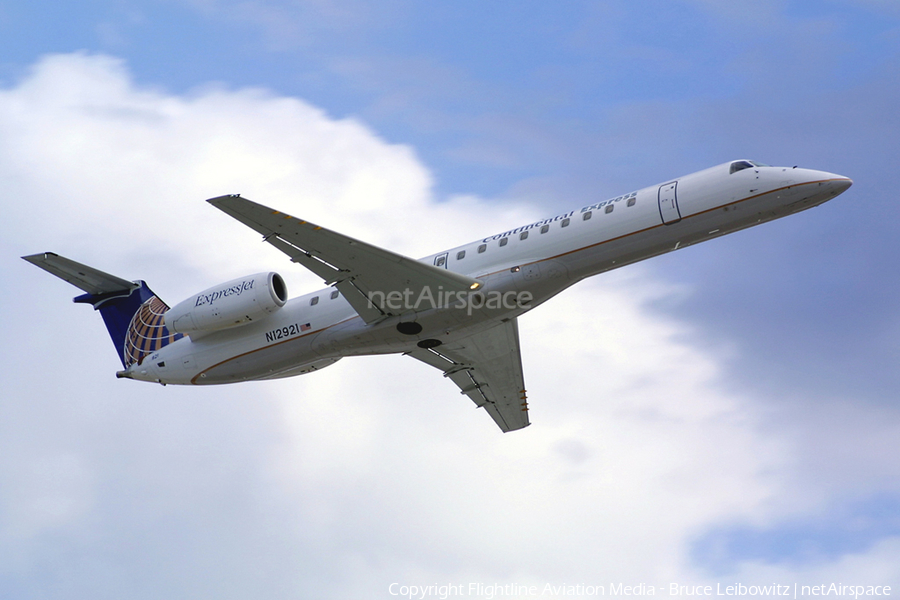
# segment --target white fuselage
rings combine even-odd
[[[520,315],[587,277],[809,208],[829,200],[849,187],[850,179],[826,172],[795,168],[756,166],[732,172],[728,163],[490,236],[420,260],[482,281],[482,298],[527,292],[533,299],[525,305],[468,306],[453,305],[436,307],[432,301],[422,302],[402,316],[367,325],[335,288],[327,288],[292,299],[284,307],[264,319],[230,329],[178,339],[127,370],[130,378],[170,384],[215,384],[298,375],[322,368],[345,356],[409,352],[424,340],[452,341]],[[399,321],[419,323],[421,332],[406,336],[396,328]]]

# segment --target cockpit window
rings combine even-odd
[[[746,169],[755,167],[752,162],[746,161],[736,161],[731,163],[730,170],[730,174]]]
[[[769,165],[755,161],[742,160],[731,163],[730,168],[730,173],[734,173],[745,169],[757,167],[767,167],[771,165]]]

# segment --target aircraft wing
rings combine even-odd
[[[414,302],[427,286],[435,292],[443,285],[443,290],[460,292],[477,289],[482,284],[477,280],[397,254],[293,217],[235,195],[230,195],[207,200],[214,206],[262,234],[265,240],[325,280],[326,285],[334,285],[367,323],[372,323],[387,317],[411,311],[405,307],[397,309],[390,307],[389,303],[378,301],[393,292],[404,294]]]
[[[439,369],[461,389],[462,393],[472,399],[478,408],[484,407],[504,433],[529,426],[528,411],[520,353],[516,318],[500,325],[452,343],[445,344],[433,349],[417,349],[407,354]]]

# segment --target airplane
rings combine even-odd
[[[348,356],[400,353],[438,369],[480,408],[484,408],[504,433],[530,425],[516,318],[585,278],[821,205],[851,187],[852,179],[831,173],[794,167],[775,167],[747,160],[737,160],[529,223],[416,260],[347,236],[234,195],[212,198],[207,202],[261,234],[264,240],[323,279],[327,287],[289,300],[284,279],[274,271],[248,275],[209,288],[170,308],[142,281],[128,281],[47,251],[22,258],[85,291],[73,301],[92,305],[101,314],[123,365],[116,377],[165,384],[206,385],[289,377],[318,371]]]

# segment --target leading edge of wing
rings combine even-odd
[[[436,290],[442,286],[446,290],[467,291],[477,289],[482,285],[478,280],[409,258],[294,217],[235,195],[208,199],[209,203],[263,235],[265,240],[322,278],[329,285],[334,285],[368,324],[386,317],[411,312],[407,307],[393,309],[382,302],[378,307],[370,301],[374,297],[385,298],[389,293],[411,291],[413,297],[417,297],[425,287],[429,286]]]

